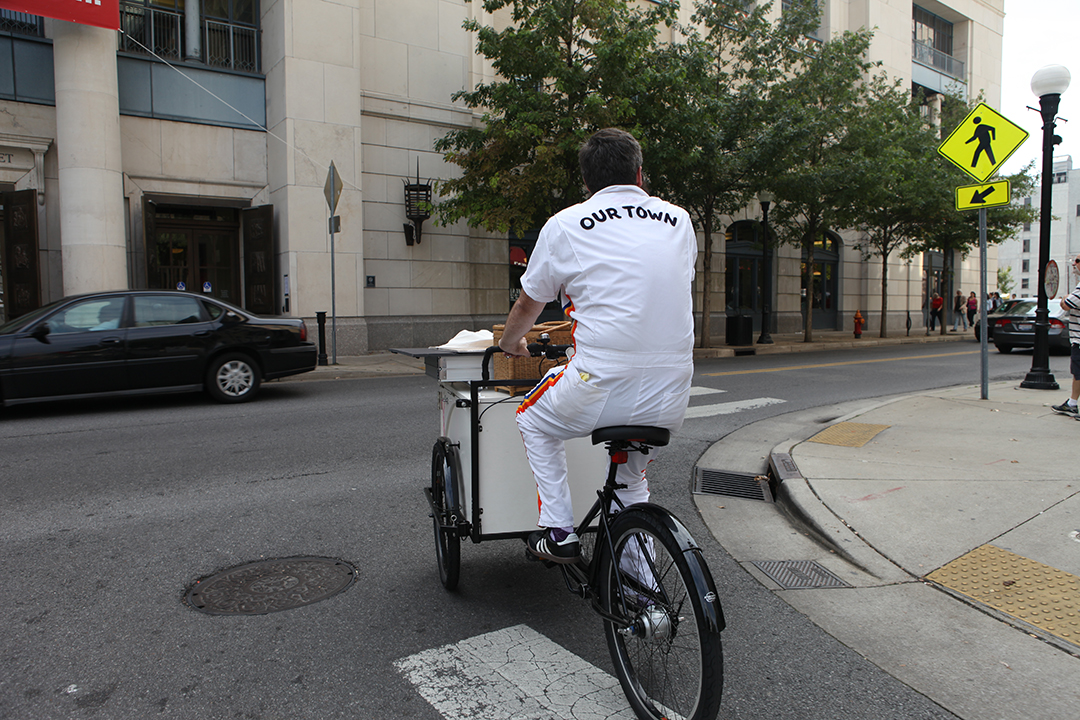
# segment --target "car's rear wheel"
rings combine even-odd
[[[258,368],[247,355],[240,353],[229,353],[214,359],[208,368],[205,384],[207,392],[218,402],[229,403],[236,403],[249,401],[254,397],[260,387],[260,377]]]
[[[1010,353],[1014,347],[1010,345],[996,345],[997,350],[1001,353],[1006,354]]]

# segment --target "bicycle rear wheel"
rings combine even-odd
[[[701,557],[678,542],[667,523],[651,511],[631,507],[619,513],[611,525],[611,539],[614,555],[601,547],[599,596],[604,610],[624,620],[619,624],[606,619],[604,629],[616,673],[635,713],[643,720],[713,720],[719,711],[723,680],[721,640],[715,612],[703,606],[701,579],[711,577]]]
[[[440,438],[433,447],[431,489],[432,502],[436,511],[433,515],[434,534],[437,564],[441,583],[448,590],[455,590],[458,583],[460,571],[460,538],[456,529],[448,529],[446,525],[456,521],[460,512],[460,464],[456,450],[447,440]]]

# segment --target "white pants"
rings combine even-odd
[[[597,428],[621,425],[641,425],[662,427],[674,431],[681,427],[688,402],[693,369],[692,362],[680,358],[645,356],[586,358],[579,353],[567,365],[552,369],[519,406],[516,417],[537,487],[540,501],[539,527],[571,527],[575,523],[567,475],[565,440],[588,435]],[[628,486],[617,495],[625,505],[648,501],[649,492],[645,474],[646,464],[656,457],[659,449],[653,449],[647,457],[638,452],[629,452],[629,461],[618,468],[617,481]]]

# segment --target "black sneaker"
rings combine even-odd
[[[565,539],[560,542],[555,541],[550,537],[551,529],[539,530],[530,534],[527,539],[527,549],[536,556],[559,564],[571,564],[577,561],[580,556],[580,548],[578,536],[574,533],[569,533]]]
[[[1052,410],[1061,414],[1073,417],[1080,417],[1080,412],[1076,405],[1070,405],[1067,400],[1060,405],[1052,405]]]

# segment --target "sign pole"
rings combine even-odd
[[[336,282],[335,259],[335,232],[334,221],[337,216],[331,216],[329,225],[330,235],[331,282],[332,315],[331,332],[332,364],[337,366],[336,331]]]
[[[333,160],[330,165],[324,189],[324,193],[330,212],[328,227],[330,238],[331,279],[331,298],[332,306],[331,329],[332,364],[337,365],[336,336],[336,283],[335,260],[335,233],[340,231],[340,216],[334,215],[342,189],[342,183]]]
[[[987,268],[987,208],[979,208],[980,274],[980,342],[981,364],[981,399],[988,400],[988,344],[987,301],[988,297]]]

